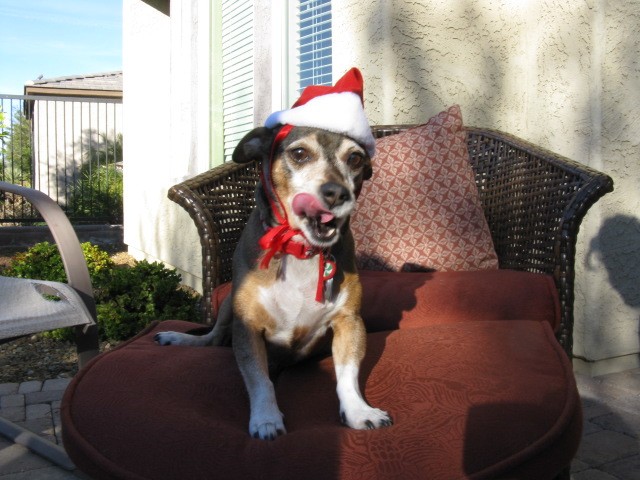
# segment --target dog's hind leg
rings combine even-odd
[[[158,344],[164,346],[169,345],[192,346],[212,346],[229,345],[231,340],[231,327],[232,319],[231,296],[228,296],[221,304],[216,322],[212,330],[203,335],[196,335],[185,333],[169,331],[156,334],[154,338]]]

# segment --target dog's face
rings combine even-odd
[[[372,173],[371,161],[365,149],[350,137],[318,129],[295,127],[283,140],[274,154],[271,168],[273,189],[285,210],[291,227],[302,231],[309,243],[316,247],[327,248],[339,241],[342,228],[354,209],[363,180],[370,178]],[[259,127],[243,138],[234,152],[233,160],[240,163],[252,160],[269,161],[272,143],[276,132]]]

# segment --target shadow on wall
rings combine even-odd
[[[598,255],[600,260],[607,270],[609,281],[629,307],[640,308],[640,252],[640,220],[636,217],[625,215],[617,215],[604,221],[597,236],[592,239],[586,259],[586,265],[589,270],[597,269],[596,261],[594,261],[594,255]]]

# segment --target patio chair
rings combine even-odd
[[[98,354],[98,341],[95,306],[92,287],[86,263],[77,235],[61,208],[49,197],[40,191],[0,181],[0,191],[22,196],[31,203],[42,216],[50,230],[61,255],[68,281],[67,283],[0,276],[0,342],[7,342],[27,335],[65,327],[75,327],[75,338],[79,364],[81,368],[92,358]],[[70,469],[74,468],[63,450],[56,445],[46,441],[4,418],[0,418],[0,433],[15,442],[22,444],[66,468]]]
[[[340,425],[331,357],[311,360],[284,370],[274,382],[288,433],[271,442],[251,438],[247,432],[249,403],[230,347],[157,347],[152,337],[159,330],[192,331],[199,325],[180,321],[157,322],[129,342],[99,357],[74,378],[61,405],[65,448],[78,467],[96,479],[268,478],[273,479],[341,479],[568,478],[568,466],[580,443],[582,424],[581,408],[570,361],[573,319],[574,251],[579,224],[590,206],[613,187],[609,177],[504,133],[476,128],[466,129],[468,153],[499,263],[500,269],[445,272],[362,271],[364,295],[363,314],[369,334],[361,381],[364,394],[372,404],[391,412],[394,426],[370,431],[355,431]],[[210,322],[231,278],[231,256],[254,201],[254,189],[260,173],[257,165],[224,164],[171,188],[168,196],[188,210],[200,233],[203,262],[204,319]],[[407,126],[374,127],[377,138],[402,133]]]

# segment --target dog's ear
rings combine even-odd
[[[368,180],[372,177],[373,173],[372,163],[371,159],[367,154],[363,168],[363,180]]]
[[[236,163],[247,163],[253,161],[264,161],[268,160],[270,153],[272,144],[277,130],[271,129],[264,127],[258,127],[246,134],[240,141],[236,147],[232,155],[232,160]]]

